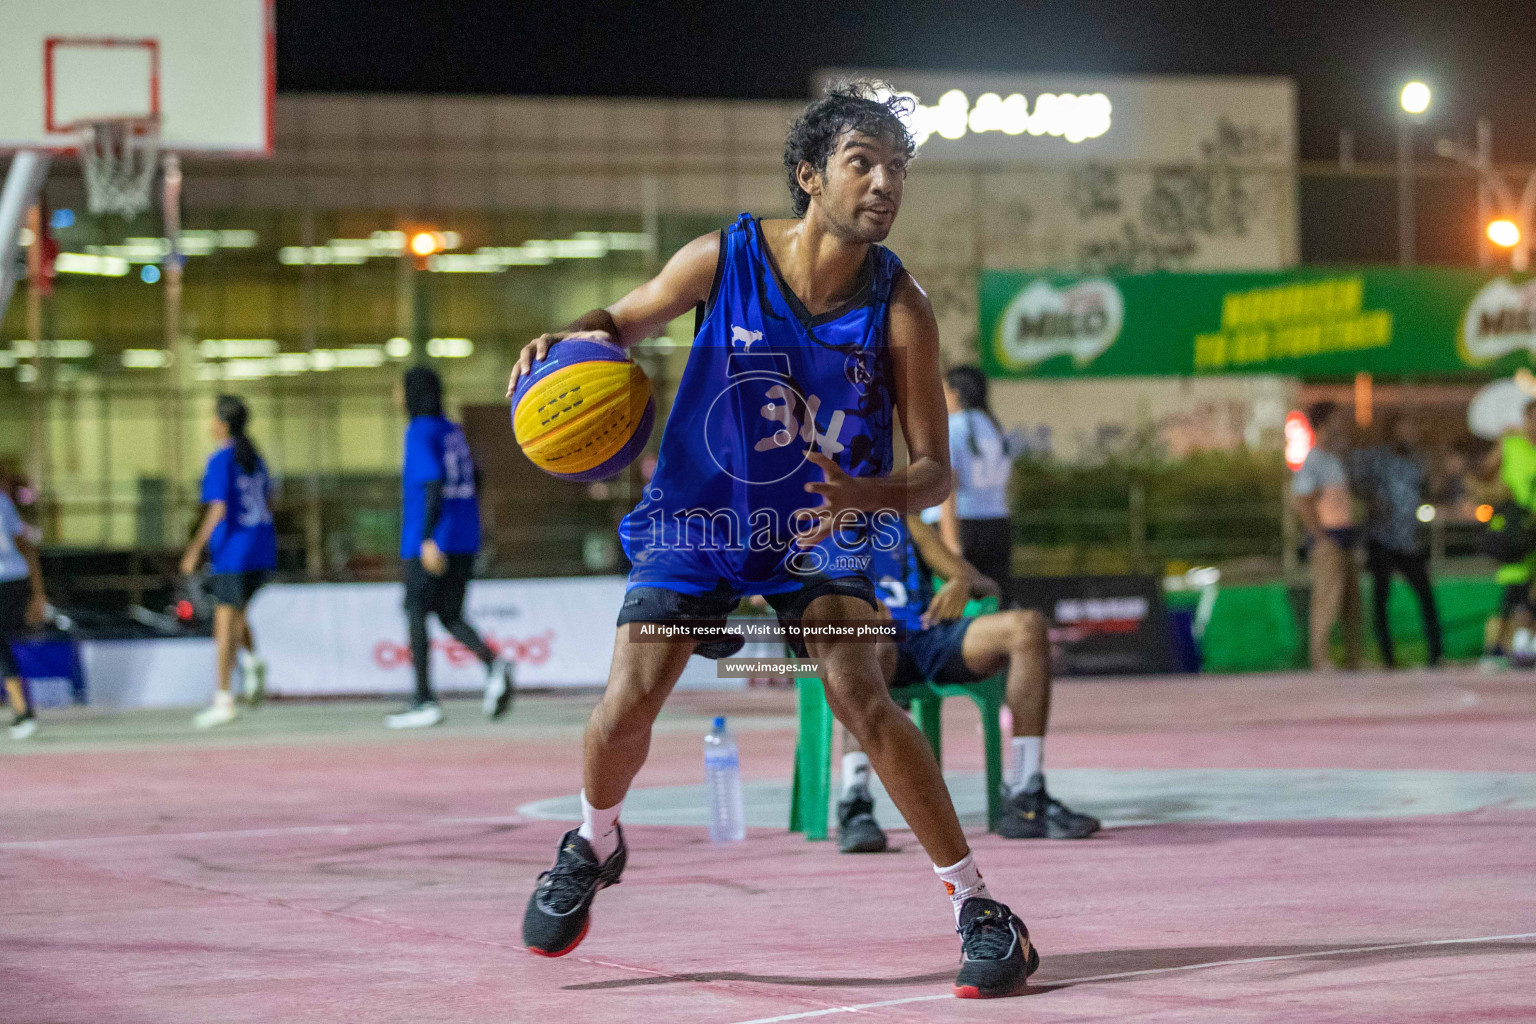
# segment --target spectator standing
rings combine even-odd
[[[1429,667],[1439,665],[1443,651],[1442,633],[1428,570],[1428,559],[1420,544],[1418,510],[1425,500],[1427,478],[1418,447],[1421,435],[1418,422],[1410,416],[1394,413],[1385,424],[1386,443],[1359,451],[1353,465],[1356,490],[1366,501],[1366,562],[1373,581],[1373,626],[1384,666],[1392,669],[1397,664],[1387,611],[1393,573],[1401,572],[1418,599],[1427,643]]]
[[[1529,665],[1533,656],[1533,604],[1531,595],[1533,574],[1536,569],[1536,551],[1521,554],[1509,553],[1496,570],[1495,581],[1503,587],[1503,595],[1497,615],[1486,624],[1482,668],[1492,670],[1503,666],[1507,648],[1511,660]],[[1481,464],[1481,478],[1496,480],[1510,503],[1504,518],[1512,521],[1516,513],[1523,515],[1536,505],[1536,400],[1524,405],[1521,429],[1506,432]]]
[[[38,726],[25,683],[10,646],[10,639],[44,622],[47,607],[37,547],[31,532],[21,519],[10,496],[10,482],[0,468],[0,678],[14,715],[10,731],[11,739],[22,740],[32,737]]]
[[[976,366],[956,366],[946,373],[943,388],[948,410],[950,461],[954,474],[954,490],[940,507],[939,532],[947,547],[1001,586],[1005,608],[1011,601],[1013,534],[1008,503],[1008,489],[1014,460],[1023,448],[1019,438],[1005,435],[991,408],[986,378]]]
[[[1314,671],[1333,668],[1328,651],[1334,623],[1342,625],[1346,670],[1359,668],[1362,643],[1362,606],[1354,550],[1358,534],[1354,503],[1344,464],[1350,441],[1350,424],[1343,410],[1330,400],[1316,403],[1307,411],[1316,442],[1292,482],[1294,506],[1309,536],[1311,583],[1309,660]]]

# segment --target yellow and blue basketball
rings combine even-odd
[[[531,372],[520,377],[512,401],[512,421],[517,442],[531,461],[542,470],[561,478],[576,481],[592,481],[612,476],[630,464],[646,444],[654,425],[655,405],[647,375],[616,345],[596,340],[578,339],[555,343],[544,360],[535,363]]]

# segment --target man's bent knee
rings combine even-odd
[[[1016,649],[1036,650],[1046,645],[1048,641],[1048,633],[1044,616],[1036,610],[1014,610],[1002,613],[1008,617],[1010,646]]]
[[[880,681],[871,682],[862,675],[847,675],[830,673],[825,682],[825,691],[829,707],[836,718],[857,736],[863,736],[868,728],[882,716],[899,710],[891,699],[888,688]]]

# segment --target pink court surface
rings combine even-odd
[[[538,872],[547,867],[578,788],[580,730],[592,695],[522,696],[507,723],[486,724],[469,701],[450,703],[448,724],[425,733],[385,734],[378,702],[268,705],[217,734],[192,734],[187,713],[53,714],[33,741],[0,745],[0,1018],[8,1024],[220,1022],[751,1022],[832,1019],[907,1021],[1533,1021],[1536,1013],[1536,679],[1456,672],[1067,681],[1059,684],[1047,759],[1053,790],[1110,826],[1087,842],[1008,842],[979,829],[981,752],[974,710],[954,703],[946,709],[946,766],[988,885],[1027,919],[1044,960],[1027,996],[982,1003],[948,995],[959,949],[945,896],[909,831],[893,831],[894,853],[857,857],[785,833],[783,812],[795,735],[792,696],[782,691],[675,695],[628,808],[631,861],[622,885],[599,894],[588,940],[565,959],[534,958],[518,942],[522,908]],[[714,713],[728,714],[740,738],[752,826],[742,844],[715,848],[698,825],[702,738]]]

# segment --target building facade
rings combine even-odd
[[[168,249],[157,210],[131,221],[86,215],[77,167],[60,160],[47,187],[49,230],[62,251],[50,296],[23,284],[0,325],[0,458],[42,483],[41,524],[50,543],[82,547],[174,549],[190,530],[214,397],[232,390],[252,405],[252,432],[283,485],[280,516],[289,570],[336,577],[387,562],[395,528],[393,487],[404,422],[391,393],[401,370],[423,357],[440,367],[454,405],[480,426],[481,460],[505,466],[502,489],[560,502],[548,485],[604,507],[600,514],[565,515],[552,545],[566,561],[522,560],[523,568],[606,567],[609,510],[629,503],[629,479],[585,491],[519,476],[502,395],[515,352],[531,337],[624,294],[683,243],[744,211],[789,216],[781,143],[801,103],[500,97],[282,95],[276,100],[276,154],[266,161],[183,160],[184,288],[177,328],[170,330],[163,271]],[[1294,88],[1283,80],[938,77],[896,73],[889,80],[918,99],[922,143],[891,244],[934,298],[946,361],[974,361],[977,275],[982,267],[1139,270],[1276,268],[1296,261]],[[1171,444],[1254,442],[1284,408],[1276,380],[1061,384],[1003,383],[996,390],[997,412],[1059,458],[1091,457],[1140,425],[1168,431]],[[665,402],[687,355],[691,322],[681,321],[637,352]],[[416,231],[434,231],[444,250],[419,263],[403,247]],[[493,527],[514,538],[533,506],[510,499]],[[512,572],[517,540],[502,553]]]

